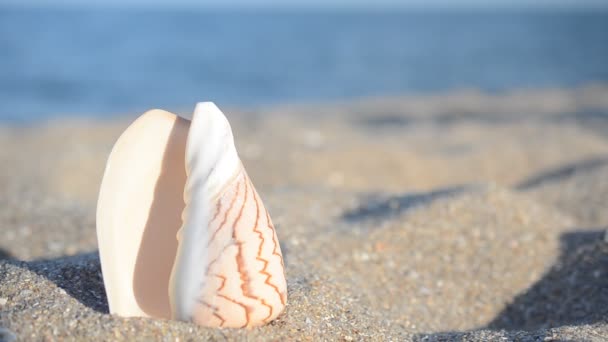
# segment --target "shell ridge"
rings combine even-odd
[[[271,276],[266,269],[269,263],[266,259],[262,258],[261,257],[262,252],[265,241],[262,232],[258,230],[258,225],[260,216],[260,212],[259,203],[255,189],[253,189],[253,197],[256,207],[256,216],[253,231],[259,234],[260,242],[257,253],[256,260],[260,261],[264,264],[263,268],[259,272],[266,276],[264,283],[276,289],[278,293],[278,289],[273,285],[269,283]],[[262,320],[265,324],[272,315],[273,311],[273,307],[267,303],[264,298],[260,298],[261,303],[269,309],[269,314]]]
[[[251,295],[249,289],[250,278],[247,271],[245,263],[243,257],[243,242],[238,239],[236,235],[237,225],[241,218],[245,207],[247,202],[248,186],[247,182],[244,182],[245,186],[245,191],[243,203],[240,210],[239,214],[236,219],[233,225],[233,233],[232,237],[237,245],[238,251],[236,257],[237,268],[241,282],[240,288],[243,296],[257,301],[259,298]],[[246,327],[250,322],[251,308],[247,307],[246,312],[246,324],[241,327]]]

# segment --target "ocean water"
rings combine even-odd
[[[30,122],[58,115],[87,115],[103,117],[156,107],[171,109],[190,108],[196,101],[211,100],[221,104],[256,107],[269,104],[335,101],[368,96],[426,93],[466,87],[498,92],[516,88],[572,87],[591,82],[608,82],[608,12],[524,11],[495,12],[489,11],[435,11],[351,12],[327,11],[236,11],[204,10],[32,9],[0,8],[0,121]]]

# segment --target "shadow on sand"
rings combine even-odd
[[[69,295],[84,305],[100,313],[109,313],[103,282],[98,251],[83,253],[72,256],[47,259],[43,259],[27,262],[10,259],[2,261],[31,271],[46,278],[65,291]]]
[[[605,230],[593,230],[589,231],[565,233],[561,237],[561,254],[559,259],[543,277],[540,281],[515,298],[486,328],[497,330],[535,330],[570,325],[589,324],[608,319],[608,244],[604,240]]]
[[[602,322],[608,320],[608,243],[605,230],[589,230],[566,233],[561,236],[560,255],[558,260],[544,275],[539,281],[516,297],[486,326],[480,329],[496,331],[503,330],[507,332],[526,331],[538,336],[542,337],[544,329],[555,328],[563,326],[574,326]],[[416,340],[439,341],[466,338],[467,332],[440,332],[442,333],[422,334],[416,336]]]
[[[363,200],[364,204],[353,209],[346,211],[341,218],[347,222],[357,222],[362,220],[383,219],[398,215],[415,207],[430,203],[441,198],[459,194],[467,190],[473,189],[469,186],[457,186],[453,187],[449,187],[430,192],[418,193],[407,193],[388,197],[376,195],[364,195]]]
[[[516,188],[519,190],[527,190],[548,182],[560,181],[561,180],[570,177],[576,173],[581,172],[589,171],[603,166],[608,165],[608,156],[600,156],[569,164],[550,170],[538,174],[520,183]]]
[[[13,259],[12,255],[7,251],[3,249],[0,249],[0,260],[11,259]]]
[[[469,111],[461,110],[424,116],[418,116],[410,115],[401,111],[379,111],[362,113],[353,119],[352,123],[360,127],[367,129],[380,129],[384,130],[389,129],[402,129],[405,127],[423,123],[441,126],[448,126],[470,122],[472,123],[488,125],[507,124],[521,121],[521,119],[534,122],[537,121],[545,123],[574,125],[583,127],[604,135],[608,134],[608,111],[601,108],[590,108],[572,112],[564,112],[560,114],[550,114],[521,112],[517,111],[513,112],[500,112],[496,113],[488,112]]]

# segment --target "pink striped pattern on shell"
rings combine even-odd
[[[205,270],[201,270],[205,275],[192,319],[196,323],[207,326],[228,327],[250,327],[266,324],[278,316],[286,305],[286,286],[283,260],[279,243],[270,217],[243,167],[230,184],[225,187],[216,200],[214,212],[208,225],[209,239],[206,243],[208,247],[209,262]]]

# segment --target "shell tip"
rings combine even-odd
[[[208,101],[204,101],[206,102],[198,102],[195,107],[194,114],[207,112],[216,111],[220,111],[220,110],[216,105],[214,102]]]

